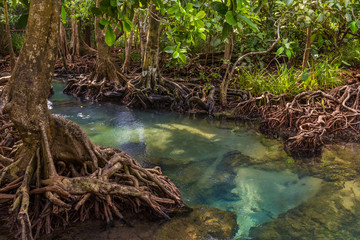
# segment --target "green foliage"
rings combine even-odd
[[[246,70],[242,71],[233,86],[234,87],[251,91],[255,95],[259,95],[263,92],[269,91],[268,92],[279,95],[281,94],[288,93],[293,96],[301,92],[306,91],[324,90],[326,89],[333,88],[342,84],[339,74],[343,70],[339,68],[338,64],[325,60],[317,63],[316,62],[310,72],[302,72],[301,70],[294,67],[288,68],[286,64],[278,65],[276,72],[270,72],[266,70]]]
[[[346,66],[352,66],[360,68],[360,40],[358,39],[354,39],[347,42],[346,42],[342,48],[340,50],[339,59],[341,63],[342,63]]]

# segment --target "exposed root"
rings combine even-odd
[[[251,95],[249,100],[240,102],[236,108],[237,115],[242,115],[248,112],[257,113],[262,116],[264,120],[260,127],[263,132],[273,135],[277,135],[282,132],[287,134],[282,136],[286,139],[285,147],[289,152],[304,155],[311,155],[319,153],[321,146],[337,139],[341,139],[347,141],[359,141],[360,137],[360,108],[359,103],[360,87],[360,83],[338,87],[328,92],[316,91],[303,92],[294,97],[292,101],[286,103],[287,95],[276,96],[266,93],[259,97],[252,97]]]
[[[4,153],[12,162],[4,162],[4,168],[0,170],[0,208],[11,210],[8,220],[13,230],[18,231],[17,237],[24,239],[38,238],[41,233],[48,233],[58,226],[65,226],[78,220],[83,221],[93,216],[98,217],[110,222],[115,218],[124,219],[124,213],[149,213],[154,216],[168,218],[171,213],[183,207],[179,191],[176,187],[167,177],[162,175],[160,168],[144,169],[138,164],[136,160],[120,150],[107,147],[101,147],[91,142],[77,125],[68,120],[57,117],[52,117],[50,129],[52,134],[46,132],[45,127],[41,127],[42,141],[33,148],[23,147],[13,158],[9,158],[8,152]],[[22,169],[23,165],[26,170],[22,173],[16,170]],[[67,148],[68,152],[62,153]]]

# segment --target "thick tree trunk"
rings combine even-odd
[[[311,26],[310,25],[307,29],[306,42],[305,50],[304,52],[302,66],[302,71],[309,67],[309,61],[311,46],[312,43],[311,40],[312,31],[313,27]]]
[[[147,88],[153,88],[157,85],[157,81],[162,78],[159,78],[159,49],[160,27],[160,23],[158,19],[160,19],[160,15],[153,2],[151,1],[149,4],[149,24],[148,29],[146,46],[145,50],[144,59],[142,67],[142,78],[143,86]]]
[[[4,9],[4,15],[5,19],[6,33],[8,44],[9,51],[10,57],[10,65],[11,71],[13,71],[15,64],[16,61],[14,52],[12,42],[10,31],[10,28],[8,14],[7,1],[5,0],[3,1]]]
[[[130,64],[131,56],[132,45],[134,34],[134,29],[132,29],[129,35],[127,46],[125,53],[125,59],[123,64],[122,69],[123,72],[127,72]],[[132,23],[133,23],[134,26],[136,26],[136,24],[138,16],[138,12],[136,11],[134,14]]]

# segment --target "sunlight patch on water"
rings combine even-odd
[[[160,165],[164,173],[172,179],[181,191],[185,202],[190,205],[206,204],[237,213],[239,228],[238,236],[246,236],[250,228],[275,218],[280,214],[302,203],[316,194],[321,185],[321,181],[315,178],[305,177],[301,178],[296,174],[285,171],[266,171],[245,167],[233,167],[225,158],[227,154],[236,151],[242,154],[245,159],[266,159],[270,156],[280,156],[281,151],[278,142],[275,148],[262,143],[263,137],[251,130],[234,128],[227,126],[218,126],[214,120],[200,118],[194,119],[174,113],[151,111],[135,111],[119,105],[110,103],[89,103],[61,94],[61,84],[54,83],[55,95],[52,99],[53,105],[53,113],[70,119],[81,125],[92,141],[98,144],[116,147],[124,150],[145,165]]]
[[[280,214],[285,212],[299,205],[314,196],[320,189],[322,184],[322,180],[311,177],[301,177],[289,171],[274,172],[276,171],[266,171],[249,168],[240,168],[237,172],[235,179],[235,187],[230,191],[237,196],[239,200],[235,201],[217,201],[214,206],[230,211],[236,211],[239,225],[238,236],[242,236],[247,234],[251,227],[261,224],[275,218]]]

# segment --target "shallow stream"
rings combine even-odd
[[[279,142],[267,139],[251,128],[239,127],[232,122],[219,121],[205,117],[199,117],[159,111],[143,111],[131,110],[123,106],[112,103],[90,103],[63,94],[62,90],[65,85],[61,82],[54,82],[55,95],[51,99],[53,113],[72,120],[80,125],[92,140],[98,144],[111,146],[119,148],[136,158],[144,166],[161,166],[163,173],[171,178],[181,191],[185,203],[191,206],[200,205],[207,205],[230,211],[234,211],[237,215],[238,231],[235,239],[246,239],[251,228],[267,222],[315,197],[323,187],[324,181],[319,178],[295,171],[293,160],[285,154]]]

